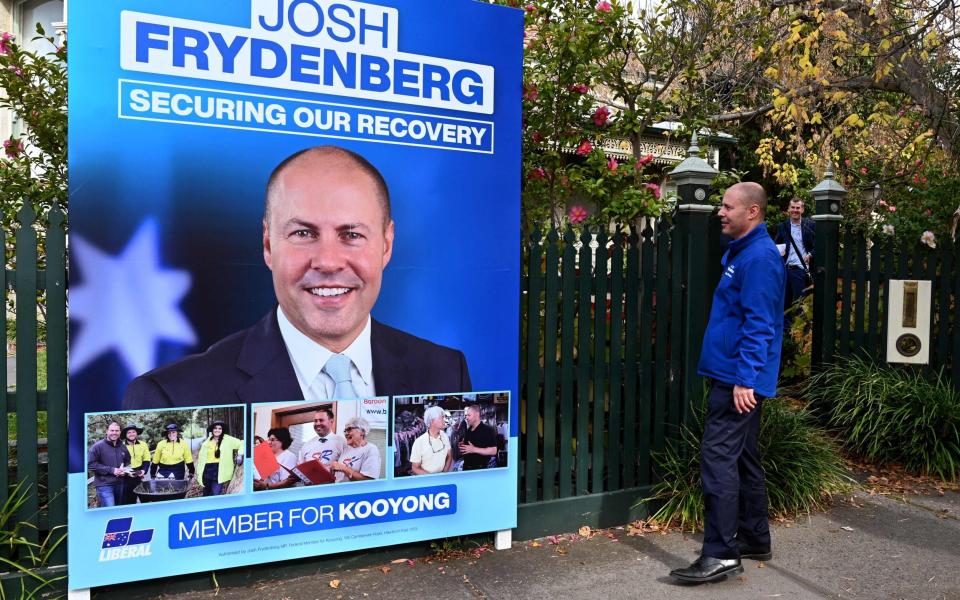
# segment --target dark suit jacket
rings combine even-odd
[[[815,232],[815,225],[813,220],[808,218],[801,218],[801,235],[804,247],[812,256],[814,254]],[[778,244],[786,244],[788,250],[784,257],[785,262],[792,247],[791,241],[790,222],[789,218],[777,225],[774,241]]]
[[[303,395],[280,332],[275,308],[251,328],[233,334],[214,344],[204,353],[188,356],[135,378],[126,389],[123,400],[123,409],[160,408],[228,404],[245,404],[303,399]],[[456,393],[472,390],[465,357],[461,351],[441,346],[372,320],[371,348],[376,395],[381,396],[415,394]]]

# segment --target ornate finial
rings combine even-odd
[[[691,144],[688,150],[688,156],[695,157],[699,156],[700,150],[698,146],[698,137],[695,129],[692,134],[691,140]]]
[[[834,179],[834,172],[832,158],[828,158],[827,167],[824,176],[825,179]]]

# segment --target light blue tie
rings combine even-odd
[[[357,394],[351,382],[351,362],[350,358],[342,354],[332,354],[324,366],[323,371],[332,378],[335,384],[332,399],[348,399],[357,398]]]

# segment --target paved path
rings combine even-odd
[[[840,502],[827,514],[814,514],[788,526],[774,526],[774,559],[766,563],[744,561],[745,573],[718,583],[694,586],[676,584],[666,575],[671,568],[686,565],[698,556],[700,537],[679,534],[628,536],[624,530],[610,530],[615,539],[600,535],[552,544],[544,538],[537,547],[529,542],[517,542],[508,550],[444,562],[389,564],[386,573],[376,566],[252,584],[247,586],[152,597],[169,599],[208,598],[220,600],[273,599],[399,599],[430,598],[459,599],[566,598],[578,600],[613,600],[618,598],[740,600],[756,598],[811,599],[880,599],[960,600],[960,495],[949,491],[945,496],[912,496],[905,500],[857,493],[851,502]],[[121,594],[106,592],[96,597],[125,597]],[[337,590],[330,586],[332,580],[340,580]]]

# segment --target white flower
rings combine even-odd
[[[934,232],[927,230],[921,236],[921,242],[925,244],[931,248],[936,248],[936,242]]]
[[[895,233],[895,229],[893,225],[889,224],[884,224],[882,230],[885,235],[892,235]]]

